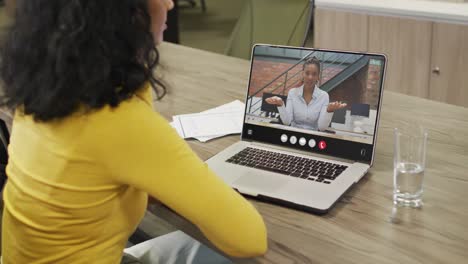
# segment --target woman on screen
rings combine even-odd
[[[303,66],[303,83],[300,87],[291,89],[288,94],[286,106],[281,98],[277,96],[270,97],[265,100],[268,104],[277,105],[282,124],[307,129],[323,131],[328,127],[331,121],[334,111],[346,107],[347,103],[337,102],[329,103],[329,97],[328,93],[320,89],[317,85],[319,79],[321,67],[320,62],[315,56],[306,60]]]

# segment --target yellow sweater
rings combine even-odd
[[[263,254],[266,250],[266,229],[261,217],[252,205],[228,186],[207,167],[169,125],[165,119],[153,111],[150,87],[145,87],[139,94],[124,102],[114,109],[107,107],[85,114],[78,113],[59,121],[43,123],[34,122],[31,117],[17,114],[14,119],[9,151],[10,159],[7,168],[8,180],[4,192],[5,207],[3,215],[2,246],[3,264],[64,263],[119,263],[127,240],[142,218],[146,209],[148,194],[158,199],[199,227],[208,239],[223,251],[232,256],[246,257]]]

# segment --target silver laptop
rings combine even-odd
[[[316,213],[327,213],[342,195],[363,177],[373,164],[382,98],[386,64],[386,56],[381,54],[350,52],[259,44],[254,46],[252,54],[250,74],[241,140],[209,159],[206,164],[231,186],[244,195],[298,209]]]

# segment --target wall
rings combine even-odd
[[[250,95],[257,91],[266,85],[270,82],[275,78],[294,65],[293,63],[279,62],[275,62],[263,60],[256,59],[253,64],[252,69],[252,76],[250,85],[249,90]],[[276,81],[265,90],[256,95],[260,97],[263,95],[263,92],[271,92],[275,87],[284,83],[285,78],[283,77]],[[291,72],[290,70],[289,76],[293,75],[298,72],[302,70],[302,65],[297,65]],[[302,78],[299,73],[293,80],[287,82],[288,87],[298,81]],[[276,93],[281,94],[284,88],[280,88],[274,92]],[[288,90],[284,93],[287,94]]]

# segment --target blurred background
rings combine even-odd
[[[206,0],[184,1],[178,0],[178,26],[179,44],[246,59],[250,59],[250,48],[255,43],[267,43],[333,49],[385,53],[388,57],[388,65],[385,89],[451,104],[468,107],[468,38],[468,0],[372,0],[353,1],[349,0],[318,0],[314,1],[306,0]],[[201,8],[204,1],[206,9]]]
[[[285,0],[175,0],[176,8],[169,13],[168,24],[169,28],[164,36],[167,41],[195,48],[250,60],[251,46],[256,43],[263,43],[345,50],[385,53],[388,57],[387,73],[385,89],[406,94],[461,106],[468,107],[468,51],[468,0]],[[3,32],[8,20],[3,6],[4,2],[13,0],[0,0],[0,31]]]

